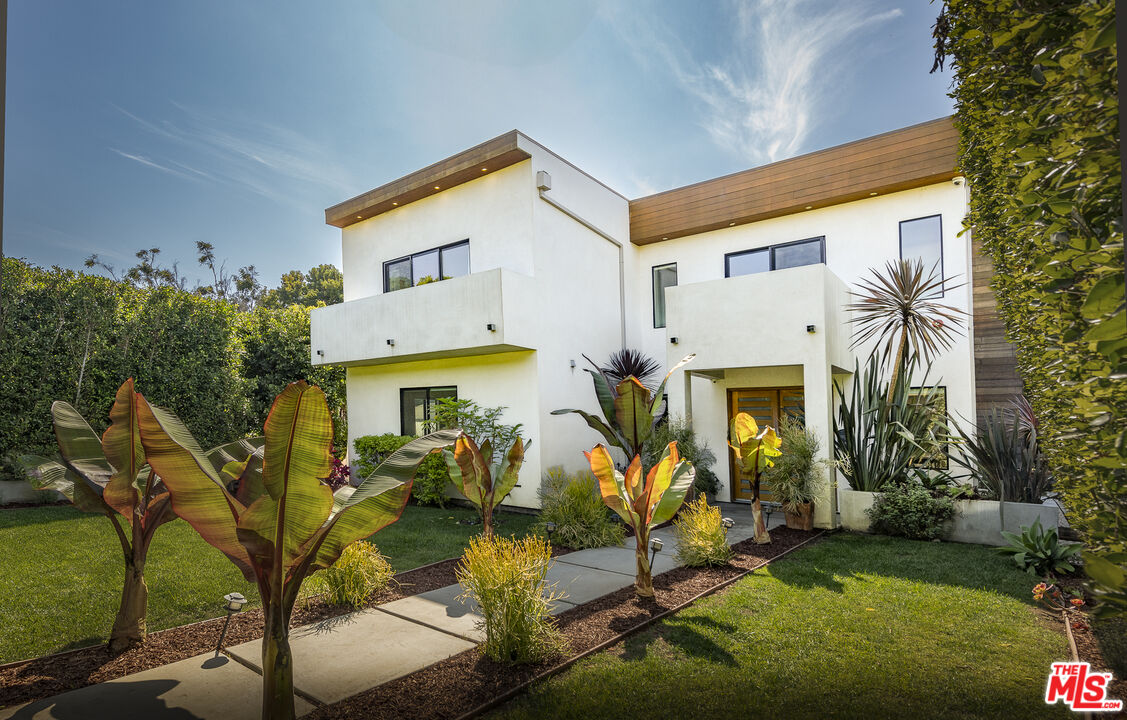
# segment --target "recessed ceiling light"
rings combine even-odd
[[[737,223],[733,222],[730,222],[729,225],[729,227],[733,226]]]
[[[806,208],[804,209],[808,210],[812,209],[812,206],[809,205],[804,207]]]
[[[437,185],[433,187],[435,190],[439,190],[441,189],[440,186]]]
[[[400,203],[396,202],[393,202],[393,206],[396,206]]]
[[[875,196],[879,193],[875,192],[870,192],[870,196]]]
[[[662,240],[668,240],[668,237],[662,237]]]
[[[482,172],[486,172],[487,170],[487,168],[486,167],[482,167],[481,170]]]
[[[358,214],[357,219],[363,219],[363,216]]]

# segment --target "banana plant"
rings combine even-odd
[[[553,415],[572,413],[579,414],[589,426],[603,435],[609,445],[622,449],[628,459],[640,455],[645,442],[652,434],[663,413],[661,409],[665,386],[672,373],[692,360],[696,355],[691,353],[671,368],[656,390],[651,391],[635,377],[629,375],[615,385],[605,371],[584,355],[595,369],[586,371],[591,374],[597,398],[603,414],[603,419],[579,409],[563,409],[551,411]]]
[[[256,481],[258,454],[228,463],[218,472],[180,420],[169,410],[150,405],[139,396],[138,409],[141,443],[148,462],[168,487],[173,509],[209,543],[226,555],[258,588],[265,612],[265,631],[262,646],[263,694],[262,717],[271,720],[294,719],[293,660],[289,642],[289,619],[302,582],[310,574],[333,564],[348,545],[367,537],[397,520],[404,509],[417,468],[429,453],[452,445],[461,431],[444,429],[410,442],[388,457],[366,480],[334,491],[325,482],[331,472],[332,423],[323,391],[302,381],[289,385],[275,400],[264,427],[265,442],[261,452],[260,482]]]
[[[486,538],[491,538],[493,533],[492,520],[493,511],[516,485],[520,468],[531,441],[522,441],[518,436],[506,452],[501,462],[491,463],[493,452],[490,440],[485,440],[479,449],[473,438],[463,434],[457,440],[453,451],[447,449],[443,451],[451,479],[463,495],[474,504],[482,515],[483,533]]]
[[[695,476],[695,470],[690,462],[679,457],[676,442],[670,442],[659,461],[644,477],[640,454],[635,456],[624,474],[617,470],[607,448],[600,443],[589,453],[584,453],[597,480],[604,503],[621,517],[634,532],[636,551],[636,571],[635,590],[638,597],[654,597],[651,569],[649,557],[649,537],[651,529],[670,520],[681,506]]]
[[[747,477],[751,482],[753,493],[752,509],[756,543],[763,544],[772,542],[764,521],[760,497],[760,484],[763,471],[774,464],[773,458],[781,455],[781,441],[773,428],[767,426],[761,431],[753,417],[746,413],[738,413],[731,423],[729,445],[734,452],[742,475]]]
[[[175,518],[167,488],[147,464],[138,434],[137,401],[133,380],[129,379],[118,388],[110,414],[111,424],[101,438],[69,403],[57,401],[51,407],[60,460],[28,455],[20,459],[35,487],[59,491],[80,511],[104,514],[110,521],[120,543],[125,565],[125,574],[120,605],[109,638],[109,649],[116,653],[145,640],[148,590],[144,574],[148,551],[157,528]],[[217,457],[243,459],[255,452],[262,443],[261,438],[237,441],[209,451]]]

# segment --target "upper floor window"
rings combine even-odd
[[[677,285],[677,263],[671,263],[652,267],[653,319],[655,328],[664,328],[666,324],[666,304],[665,289]]]
[[[936,215],[899,222],[900,242],[900,257],[904,260],[922,259],[925,278],[935,270],[939,277],[943,277],[942,222],[940,215]]]
[[[824,236],[750,250],[725,254],[725,277],[732,277],[807,265],[825,263]]]
[[[457,386],[445,386],[441,387],[401,388],[401,435],[418,437],[426,434],[430,431],[430,427],[439,399],[445,398],[457,399]]]
[[[469,239],[456,243],[421,252],[384,263],[384,293],[469,274]]]

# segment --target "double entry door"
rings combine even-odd
[[[804,417],[804,392],[802,387],[785,387],[783,388],[762,388],[734,389],[728,391],[729,409],[729,425],[738,413],[742,412],[751,415],[762,430],[764,426],[771,426],[778,432],[782,420],[788,416],[801,422]],[[730,477],[734,480],[731,484],[732,502],[749,501],[753,500],[753,490],[751,480],[739,471],[734,452],[729,447]],[[760,500],[769,501],[774,500],[769,484],[761,481],[760,488]]]

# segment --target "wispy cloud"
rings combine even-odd
[[[138,143],[144,150],[124,150],[114,147],[108,148],[120,156],[156,170],[189,180],[218,182],[263,196],[284,204],[308,201],[310,186],[331,190],[334,195],[342,196],[354,191],[357,186],[347,169],[332,160],[330,150],[292,129],[259,119],[220,115],[172,102],[169,116],[158,120],[148,119],[112,103],[113,108],[130,119],[143,131]]]
[[[876,13],[865,1],[831,4],[816,0],[763,0],[759,2],[729,0],[730,16],[734,18],[726,46],[732,48],[713,60],[699,59],[673,30],[656,19],[658,14],[641,12],[633,5],[628,13],[612,11],[606,14],[641,63],[648,65],[656,60],[668,70],[679,86],[701,103],[701,124],[717,144],[757,164],[783,159],[799,152],[840,76],[850,65],[846,45],[865,43],[864,32],[903,14],[899,8]]]

